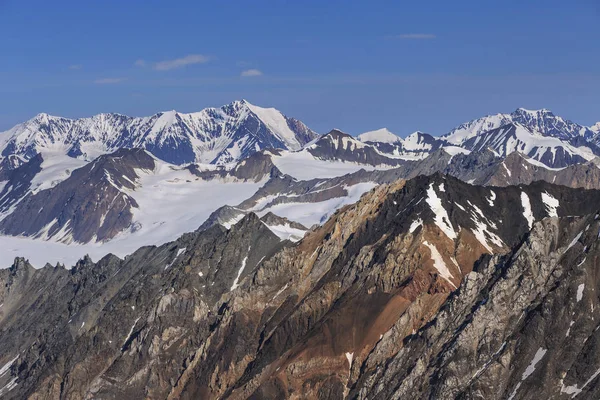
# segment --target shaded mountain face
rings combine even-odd
[[[137,202],[122,189],[126,188],[133,189],[138,178],[136,170],[153,170],[155,166],[153,158],[144,151],[122,149],[109,156],[102,156],[84,167],[76,170],[68,178],[52,188],[35,193],[30,192],[20,199],[10,214],[0,221],[0,232],[6,235],[34,236],[43,240],[53,237],[57,240],[65,243],[78,242],[103,241],[113,237],[123,230],[131,226],[132,218],[131,207],[137,207]],[[13,172],[18,173],[23,169],[35,169],[42,157],[38,156]],[[13,196],[24,195],[22,191],[15,193],[14,189],[9,193]]]
[[[588,150],[584,150],[574,147],[567,143],[555,138],[532,134],[532,133],[519,124],[509,124],[474,137],[464,142],[462,146],[471,151],[479,151],[487,149],[491,149],[498,153],[501,157],[505,157],[514,152],[520,152],[550,167],[558,168],[585,162],[590,159],[594,158],[594,154]]]
[[[4,215],[10,212],[11,207],[17,204],[30,190],[32,181],[37,174],[42,170],[41,165],[44,159],[39,155],[35,155],[29,162],[22,164],[14,169],[9,167],[4,168],[0,167],[0,219]]]
[[[338,160],[350,163],[355,163],[374,166],[379,165],[396,165],[404,161],[390,156],[392,154],[383,154],[374,147],[368,144],[365,144],[350,135],[337,130],[332,130],[314,143],[307,147],[306,151],[316,158],[329,161]]]
[[[599,289],[594,270],[598,257],[598,191],[567,188],[540,182],[530,186],[498,188],[473,186],[440,173],[380,186],[336,213],[322,226],[311,231],[296,245],[280,240],[264,222],[251,212],[229,230],[216,225],[159,247],[145,247],[123,260],[109,256],[95,264],[85,258],[72,270],[48,266],[36,271],[19,258],[11,269],[0,271],[0,366],[0,387],[5,398],[342,398],[457,398],[526,398],[537,392],[553,398],[579,392],[592,399],[599,394],[593,378],[599,367],[595,347],[600,306],[594,293]]]
[[[261,149],[268,148],[277,148],[297,150],[318,136],[298,120],[285,116],[275,109],[257,107],[243,100],[217,108],[208,108],[196,113],[185,114],[172,111],[141,118],[135,118],[117,114],[100,114],[93,117],[74,120],[42,114],[5,132],[0,134],[0,151],[2,156],[27,160],[42,152],[57,152],[71,156],[91,160],[102,154],[110,153],[122,148],[143,148],[158,158],[171,164],[202,163],[224,164],[240,160]]]
[[[560,139],[567,140],[574,138],[581,137],[587,140],[593,139],[595,135],[591,128],[580,125],[556,115],[549,110],[545,109],[537,110],[528,110],[520,108],[510,114],[512,121],[527,127],[531,130],[542,133],[546,136],[556,137]]]

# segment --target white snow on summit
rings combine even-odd
[[[297,139],[295,133],[290,129],[286,120],[282,113],[274,108],[263,108],[247,103],[248,108],[254,113],[274,132],[276,136],[284,142],[289,150],[298,150],[303,146]]]
[[[511,122],[510,115],[508,114],[497,114],[493,115],[490,115],[470,121],[460,125],[441,138],[444,139],[452,144],[460,145],[469,139],[487,131],[493,130]]]
[[[46,151],[58,152],[89,161],[102,154],[109,153],[121,148],[144,148],[160,159],[178,165],[194,162],[223,164],[235,161],[263,148],[278,147],[290,150],[298,150],[317,135],[299,121],[289,119],[276,109],[259,107],[242,100],[217,108],[208,108],[192,113],[182,113],[175,111],[162,112],[148,117],[130,117],[119,114],[100,114],[87,118],[71,119],[41,114],[0,134],[0,153],[9,149],[10,153],[29,159],[37,153]]]
[[[402,139],[398,136],[391,132],[386,128],[382,128],[380,129],[363,133],[357,136],[357,139],[363,142],[368,142],[391,143],[395,143],[402,142]]]

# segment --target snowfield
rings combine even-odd
[[[257,215],[262,216],[268,213],[269,211],[277,215],[299,223],[309,228],[315,224],[323,224],[336,210],[345,205],[357,202],[363,194],[374,188],[377,184],[373,182],[365,182],[354,185],[345,187],[348,192],[348,196],[339,198],[330,199],[322,202],[312,203],[285,203],[272,206],[257,212]]]
[[[127,190],[127,194],[137,201],[139,208],[133,210],[133,229],[123,232],[108,242],[102,243],[74,244],[68,245],[50,241],[21,237],[0,236],[0,268],[9,267],[17,256],[24,257],[36,267],[42,267],[47,263],[54,265],[58,262],[70,267],[87,254],[95,261],[109,253],[122,257],[146,245],[158,245],[175,239],[184,233],[196,230],[208,217],[215,210],[225,204],[235,205],[250,197],[263,185],[265,181],[255,182],[227,181],[220,180],[202,181],[188,171],[180,168],[173,168],[167,163],[157,163],[156,171],[138,171],[140,178],[137,189],[132,191]]]
[[[367,171],[371,171],[375,169],[373,166],[355,163],[336,161],[326,161],[317,159],[307,151],[294,152],[282,151],[281,155],[277,155],[269,153],[276,167],[283,173],[291,176],[299,180],[309,180],[317,178],[330,178],[337,177],[356,172],[362,169]]]

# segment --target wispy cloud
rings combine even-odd
[[[257,69],[249,69],[241,72],[241,76],[244,77],[252,77],[261,76],[263,75],[262,71],[261,71]]]
[[[424,39],[435,39],[436,35],[435,34],[425,33],[406,33],[408,34],[403,34],[392,36],[399,39],[423,40]]]
[[[99,78],[101,79],[97,79],[93,82],[96,84],[102,84],[100,85],[107,84],[117,84],[122,82],[126,80],[126,78]]]
[[[145,67],[147,65],[146,61],[142,59],[139,59],[134,62],[134,66],[139,67]]]
[[[154,65],[154,69],[160,71],[164,71],[181,68],[185,67],[189,65],[206,63],[211,60],[211,57],[198,54],[192,54],[184,57],[171,60],[167,60],[158,62]]]
[[[84,67],[80,64],[73,64],[68,67],[68,69],[73,70],[79,70],[83,68]]]

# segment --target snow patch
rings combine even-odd
[[[447,212],[443,206],[440,198],[437,194],[434,188],[434,184],[431,183],[427,191],[427,197],[426,201],[435,215],[434,220],[437,226],[451,239],[455,239],[457,236],[451,223]]]
[[[565,387],[565,386],[561,384],[561,393],[565,393],[570,395],[574,395],[571,397],[573,398],[579,395],[585,387],[595,379],[599,374],[600,376],[600,369],[598,369],[580,388],[576,385],[569,386]]]
[[[414,220],[411,224],[409,228],[409,232],[412,234],[418,227],[422,225],[422,221],[423,222],[421,218],[417,218],[419,219]]]
[[[581,301],[583,298],[583,294],[585,286],[585,284],[581,283],[583,284],[578,285],[576,297],[577,302]]]
[[[0,369],[0,377],[1,377],[8,372],[13,363],[19,358],[19,355],[16,356],[16,357],[9,361],[3,366]]]
[[[348,361],[350,369],[352,366],[353,356],[353,352],[346,352],[345,355]]]
[[[492,207],[493,207],[495,203],[496,195],[494,191],[492,190],[490,190],[490,196],[491,197],[487,198],[488,204]]]
[[[499,236],[492,232],[490,229],[497,229],[496,224],[488,220],[481,209],[469,201],[467,202],[473,210],[471,213],[473,223],[475,224],[475,229],[473,232],[478,241],[487,249],[489,253],[494,253],[493,248],[489,245],[488,240],[498,247],[503,247],[504,243]]]
[[[248,255],[250,251],[250,247],[249,246],[247,253],[247,254],[242,261],[242,263],[239,269],[236,277],[230,289],[230,291],[231,291],[235,290],[238,286],[238,282],[246,266],[248,258]]]
[[[527,379],[535,370],[535,368],[538,362],[543,358],[547,351],[547,349],[544,349],[540,347],[536,352],[533,359],[532,360],[522,375],[521,381]]]
[[[579,233],[570,243],[567,247],[564,252],[565,253],[578,242],[581,237],[583,233],[583,232],[584,231],[580,232]]]
[[[558,210],[559,205],[559,201],[554,197],[548,193],[546,192],[545,192],[541,194],[542,201],[544,204],[547,212],[550,217],[558,217],[557,208]]]
[[[285,223],[285,225],[269,225],[265,224],[270,230],[282,240],[289,240],[293,242],[297,242],[303,238],[307,231],[300,229],[291,227],[289,223]]]
[[[533,225],[533,223],[535,220],[532,211],[530,200],[528,196],[525,192],[521,192],[521,201],[523,209],[523,215],[525,219],[526,219],[528,223],[529,229],[532,229]]]
[[[0,396],[5,394],[6,393],[7,393],[13,389],[17,386],[17,382],[18,377],[15,377],[4,386],[4,387],[0,389]]]
[[[444,261],[442,256],[434,245],[429,243],[428,241],[424,241],[423,243],[430,251],[432,259],[434,263],[434,268],[439,272],[441,276],[445,279],[455,288],[456,288],[455,284],[449,279],[454,278]]]
[[[122,350],[123,351],[125,345],[131,337],[131,336],[133,333],[135,327],[137,323],[141,317],[138,317],[134,322],[134,323],[130,329],[130,330],[123,343]]]

